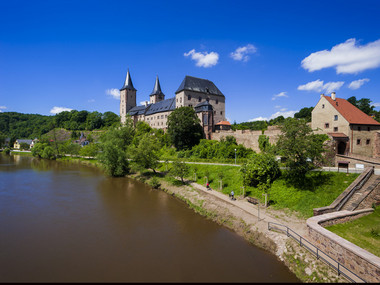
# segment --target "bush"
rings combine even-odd
[[[160,183],[158,178],[157,177],[153,177],[149,183],[154,189],[158,189],[161,185],[161,183]]]

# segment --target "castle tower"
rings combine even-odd
[[[136,106],[136,91],[137,91],[133,86],[130,74],[128,69],[125,81],[123,86],[120,90],[120,112],[121,122],[123,125],[126,121],[126,115],[128,111],[132,108]]]
[[[160,85],[159,80],[157,75],[153,91],[152,92],[150,95],[150,104],[154,104],[158,102],[163,101],[165,99],[165,95],[164,94],[161,90],[161,89]]]

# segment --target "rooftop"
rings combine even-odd
[[[175,93],[177,94],[178,93],[184,90],[186,90],[205,93],[209,94],[214,95],[224,96],[222,92],[217,88],[213,82],[206,79],[203,79],[190,76],[185,76],[185,77],[181,84]]]
[[[327,96],[323,96],[350,124],[374,125],[380,125],[380,123],[375,120],[363,112],[346,100],[341,98],[336,98],[336,100],[331,99],[331,97]]]

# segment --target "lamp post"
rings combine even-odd
[[[235,151],[235,166],[236,164],[236,148],[234,149]]]

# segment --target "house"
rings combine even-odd
[[[331,97],[322,94],[319,101],[312,112],[312,121],[311,126],[315,133],[323,133],[328,135],[333,140],[335,149],[337,154],[346,155],[354,154],[369,157],[380,157],[380,123],[375,120],[344,99],[336,97],[336,93],[332,92]]]
[[[83,132],[82,131],[79,139],[74,141],[74,143],[76,143],[82,146],[82,147],[89,144],[89,142]]]
[[[225,97],[221,91],[217,88],[213,82],[208,80],[185,75],[185,77],[175,93],[175,97],[165,99],[165,95],[162,91],[158,77],[157,75],[153,90],[149,96],[150,100],[141,106],[136,106],[136,94],[137,90],[134,88],[130,74],[128,70],[123,87],[120,90],[120,112],[121,122],[125,123],[127,115],[130,115],[135,124],[139,121],[144,121],[154,128],[166,129],[168,117],[172,111],[179,107],[186,106],[192,107],[195,111],[200,119],[206,135],[206,137],[210,137],[211,132],[215,131],[215,123],[225,120]]]
[[[33,142],[33,140],[29,139],[17,139],[14,144],[14,149],[19,149],[21,148],[21,144],[23,144],[24,143],[29,145],[29,149],[30,148]]]

